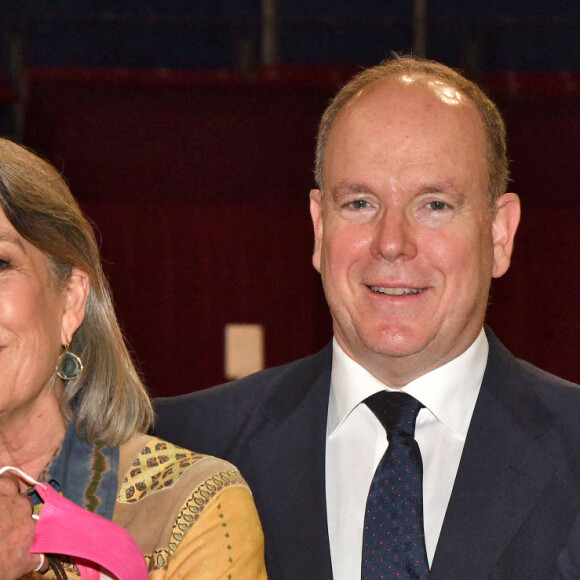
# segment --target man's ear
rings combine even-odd
[[[313,224],[315,240],[312,262],[317,271],[320,272],[321,254],[321,249],[323,233],[322,206],[321,192],[317,189],[312,189],[310,192],[310,212]]]
[[[492,275],[495,279],[501,277],[509,268],[514,242],[515,235],[519,224],[521,210],[519,197],[513,193],[506,193],[498,198],[496,202],[496,214],[492,226],[493,244],[494,246]]]
[[[61,341],[63,345],[71,343],[74,333],[80,326],[84,319],[87,301],[90,288],[90,279],[88,274],[82,270],[75,267],[65,285],[64,301],[64,305],[61,329]]]

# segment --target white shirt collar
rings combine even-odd
[[[465,439],[486,366],[489,347],[483,328],[477,338],[465,352],[446,364],[414,380],[400,389],[419,400],[440,421],[459,436]],[[391,390],[346,354],[334,338],[330,396],[327,429],[327,436],[331,435],[360,403],[373,394],[383,390]]]

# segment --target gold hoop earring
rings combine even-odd
[[[56,369],[57,375],[62,379],[66,381],[77,379],[81,376],[84,368],[81,358],[69,350],[69,343],[64,346],[64,351],[59,358]]]

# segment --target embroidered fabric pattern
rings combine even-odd
[[[170,557],[177,549],[185,534],[195,523],[214,498],[224,489],[232,485],[245,484],[244,479],[238,471],[227,471],[214,475],[196,488],[184,504],[178,516],[174,525],[168,549],[157,550],[152,554],[146,555],[150,572],[166,567]],[[221,524],[224,528],[224,537],[229,538],[226,521]],[[221,503],[215,507],[221,511]],[[221,512],[219,516],[223,521],[224,516]]]
[[[179,479],[183,472],[205,456],[184,449],[163,441],[157,441],[153,447],[149,445],[142,448],[139,455],[135,460],[131,469],[122,482],[117,499],[121,503],[133,503],[139,501],[148,494],[172,487]]]

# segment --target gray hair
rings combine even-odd
[[[319,126],[316,149],[315,172],[316,183],[320,190],[324,191],[324,167],[327,144],[334,123],[338,114],[347,103],[363,89],[374,83],[385,79],[410,75],[444,81],[471,100],[475,106],[484,124],[487,145],[486,158],[488,166],[488,194],[491,208],[495,207],[494,201],[506,191],[509,173],[506,149],[506,132],[503,120],[496,106],[477,85],[449,67],[436,62],[408,56],[396,56],[376,66],[363,70],[351,79],[333,98],[323,114]]]
[[[78,379],[67,381],[64,387],[65,396],[62,405],[63,418],[70,419],[73,413],[78,433],[89,442],[102,445],[118,445],[138,431],[148,431],[153,419],[153,409],[149,398],[129,353],[116,317],[108,283],[102,269],[99,250],[92,227],[75,200],[63,178],[54,167],[25,148],[5,139],[0,139],[0,204],[7,217],[18,233],[46,255],[57,284],[64,285],[75,266],[89,274],[90,287],[84,320],[73,336],[70,347],[83,361],[84,371]]]

